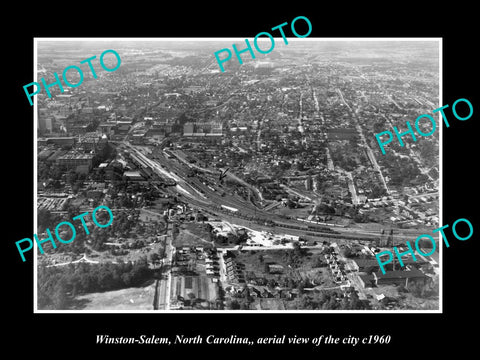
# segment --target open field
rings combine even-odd
[[[293,208],[291,209],[287,207],[280,205],[279,207],[275,208],[272,212],[276,214],[293,217],[294,218],[302,218],[302,219],[306,218],[310,215],[312,208],[311,206],[306,206],[302,208],[296,208],[298,209]]]
[[[146,222],[157,221],[162,228],[164,228],[164,217],[159,210],[156,209],[152,210],[144,209],[140,209],[139,220],[143,222]]]
[[[119,290],[95,293],[77,296],[74,301],[74,305],[70,308],[73,310],[147,310],[153,310],[153,302],[155,290],[155,282],[153,281],[144,287],[135,287]]]
[[[132,261],[133,262],[140,260],[143,257],[147,257],[147,260],[151,253],[163,253],[164,243],[151,243],[142,248],[138,249],[129,249],[126,255],[112,255],[108,250],[100,252],[94,250],[90,255],[86,256],[93,261],[104,262],[110,261],[114,263],[121,261],[126,262]],[[125,241],[133,241],[132,239],[128,239]]]
[[[212,243],[210,241],[210,234],[203,224],[195,223],[185,223],[178,227],[179,232],[176,236],[173,245],[177,247],[186,246],[193,246],[212,247]]]

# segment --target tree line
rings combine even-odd
[[[146,281],[152,278],[153,272],[149,269],[147,261],[144,258],[134,263],[130,262],[126,263],[121,262],[117,264],[110,263],[94,264],[82,263],[59,267],[53,267],[39,266],[38,271],[38,286],[37,291],[38,305],[38,309],[53,310],[68,309],[73,303],[75,296],[93,292],[108,291],[131,287],[140,286]]]
[[[299,296],[297,304],[299,309],[312,310],[366,310],[370,308],[368,302],[360,300],[355,291],[350,292],[349,297],[344,296],[340,291],[313,291],[315,292],[304,293]]]

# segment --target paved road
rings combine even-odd
[[[352,198],[352,202],[354,205],[358,205],[359,203],[358,197],[357,196],[355,187],[352,174],[351,172],[346,172],[348,179],[348,186],[350,190]]]
[[[377,162],[374,154],[367,142],[363,133],[363,130],[359,123],[357,116],[359,109],[357,109],[354,112],[345,100],[342,93],[340,89],[336,88],[336,91],[339,95],[342,101],[349,109],[353,119],[355,120],[355,126],[362,142],[365,148],[375,170],[378,174],[383,186],[388,194],[390,194],[389,190],[382,172]]]
[[[170,310],[171,290],[172,277],[171,272],[172,261],[175,250],[174,246],[172,244],[173,236],[171,227],[169,228],[170,223],[167,223],[167,232],[166,249],[165,247],[166,255],[166,260],[165,264],[168,268],[168,270],[165,291],[165,310]]]
[[[162,272],[165,267],[166,271],[166,278],[163,276],[159,283],[158,296],[157,300],[158,302],[158,310],[170,310],[171,300],[171,288],[172,280],[171,269],[173,257],[176,248],[172,244],[172,234],[171,223],[167,223],[167,235],[165,245],[165,258],[162,259]]]
[[[167,279],[161,279],[159,283],[158,293],[157,302],[158,300],[157,309],[160,310],[165,310],[166,308],[166,300],[167,298],[166,293],[167,283]]]

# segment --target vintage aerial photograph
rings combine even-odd
[[[42,242],[43,254],[35,248],[35,311],[108,312],[355,312],[384,311],[425,312],[441,310],[441,267],[439,238],[432,256],[406,255],[387,264],[383,273],[375,255],[396,246],[400,252],[408,250],[406,244],[440,226],[440,132],[413,140],[409,134],[385,146],[384,155],[374,135],[396,127],[403,131],[420,116],[440,107],[441,67],[441,39],[353,39],[289,38],[288,45],[276,37],[274,49],[269,54],[242,52],[240,64],[231,44],[245,49],[245,38],[104,39],[35,38],[36,82],[50,84],[34,96],[36,143],[35,165],[36,233],[40,240],[48,238],[50,230],[56,246],[50,241]],[[227,47],[233,55],[221,69],[214,53]],[[108,207],[114,216],[109,225],[107,211],[92,212],[100,206]],[[434,244],[421,240],[420,247],[428,254]],[[439,126],[439,114],[433,114]],[[57,237],[73,241],[63,243]]]

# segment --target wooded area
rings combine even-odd
[[[141,285],[153,277],[153,272],[149,268],[146,259],[143,259],[134,263],[122,263],[114,264],[109,262],[102,264],[92,264],[82,263],[59,267],[50,267],[40,266],[38,269],[38,309],[45,310],[60,310],[68,309],[72,303],[76,295],[93,292],[108,291],[137,286]]]

